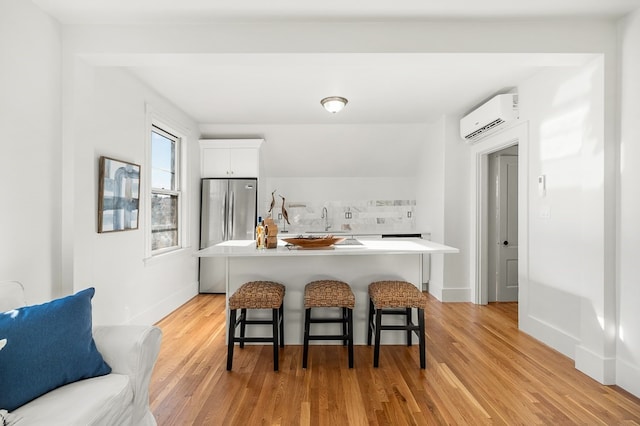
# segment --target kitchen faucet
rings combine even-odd
[[[325,232],[328,231],[331,226],[329,223],[328,215],[328,211],[326,207],[323,207],[321,217],[321,219],[324,219]]]

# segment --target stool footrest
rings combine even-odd
[[[310,340],[340,340],[342,341],[349,338],[348,334],[346,335],[309,335],[308,338]]]
[[[406,311],[406,308],[400,309],[380,308],[376,308],[376,311],[381,309],[382,316],[383,315],[408,315]]]
[[[345,318],[310,318],[309,321],[311,323],[344,323],[348,320]]]
[[[252,320],[244,320],[244,324],[265,325],[270,325],[274,322],[271,320],[259,320],[256,319]],[[237,325],[241,323],[240,321],[237,321],[236,324]]]
[[[234,337],[232,342],[239,342],[244,343],[248,342],[252,343],[263,342],[273,342],[273,338],[267,337],[243,337],[245,338],[239,337]]]
[[[420,329],[419,326],[412,324],[408,325],[382,325],[380,326],[380,330],[402,330],[406,331],[408,330],[417,331]],[[375,324],[371,324],[374,328],[375,330]]]

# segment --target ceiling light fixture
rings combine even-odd
[[[321,100],[322,106],[328,111],[332,113],[336,113],[340,111],[345,107],[348,102],[347,98],[336,96],[330,96],[332,97],[327,97]]]

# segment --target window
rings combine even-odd
[[[154,125],[151,131],[151,248],[152,255],[181,247],[180,237],[181,231],[180,227],[181,205],[180,168],[180,138],[169,133]]]

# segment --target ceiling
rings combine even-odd
[[[166,66],[140,60],[116,65],[127,69],[177,106],[199,123],[233,124],[370,123],[423,123],[432,121],[444,114],[461,114],[493,93],[508,90],[544,67],[557,65],[559,56],[522,54],[403,54],[399,53],[345,54],[294,53],[290,54],[223,54],[199,56],[197,61],[179,61],[180,65]],[[482,0],[405,0],[393,2],[386,0],[368,0],[366,10],[356,0],[326,0],[322,2],[305,2],[298,0],[272,0],[267,3],[262,0],[227,1],[218,0],[33,0],[35,4],[65,24],[157,24],[165,22],[199,23],[217,21],[253,21],[392,20],[495,18],[586,17],[604,16],[614,18],[640,6],[640,0]],[[335,116],[321,109],[320,99],[326,96],[342,96],[350,99],[347,107]],[[562,61],[584,61],[584,55],[565,56]]]
[[[237,124],[248,123],[276,124],[331,123],[421,123],[434,121],[444,113],[458,113],[461,108],[470,108],[469,101],[477,101],[498,90],[508,90],[550,62],[549,55],[400,54],[268,54],[252,55],[244,54],[210,58],[211,64],[180,67],[130,67],[130,71],[176,104],[199,123]],[[330,114],[321,107],[320,101],[324,96],[345,96],[349,101],[345,109],[337,114]]]
[[[372,20],[443,18],[572,17],[603,16],[620,16],[638,7],[638,0],[398,0],[393,2],[386,0],[368,0],[363,8],[363,2],[355,0],[327,0],[314,2],[298,0],[235,0],[75,0],[33,0],[33,2],[65,23],[131,23],[184,22],[198,22],[220,20],[291,19],[299,20],[338,19],[348,20],[361,19]]]

